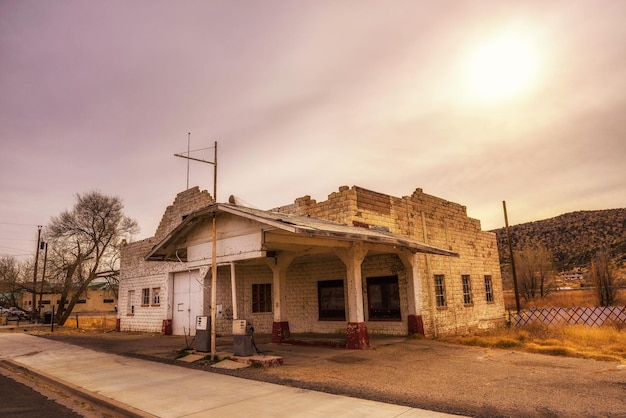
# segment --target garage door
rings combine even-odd
[[[172,327],[172,331],[174,335],[195,335],[195,324],[196,316],[202,315],[202,286],[200,282],[199,270],[193,270],[189,272],[174,273],[174,285]]]

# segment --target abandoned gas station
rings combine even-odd
[[[179,194],[173,204],[167,208],[154,237],[128,244],[123,249],[121,263],[118,326],[121,331],[161,332],[165,334],[196,335],[196,318],[210,315],[212,299],[216,301],[214,331],[219,335],[230,335],[234,319],[248,319],[258,333],[271,333],[273,342],[279,343],[298,333],[345,334],[347,348],[368,348],[370,334],[402,335],[417,334],[432,337],[494,327],[504,322],[502,287],[495,235],[481,230],[480,222],[467,216],[465,207],[424,193],[419,188],[410,196],[399,198],[355,187],[342,187],[320,203],[307,196],[295,200],[293,204],[269,210],[262,210],[243,206],[233,199],[228,203],[215,203],[208,192],[193,188]],[[213,298],[211,292],[212,265],[217,266]]]

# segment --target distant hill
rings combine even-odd
[[[574,268],[589,266],[591,258],[596,251],[605,248],[609,248],[620,269],[626,267],[626,208],[620,209],[589,211],[580,211],[564,214],[553,218],[516,225],[509,227],[514,251],[530,246],[541,244],[551,251],[554,255],[555,267],[560,271],[570,270]],[[503,266],[509,264],[510,260],[505,228],[501,228],[491,231],[496,233],[499,249],[500,262]]]

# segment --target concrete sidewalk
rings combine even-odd
[[[353,417],[450,417],[450,415],[402,406],[300,389],[174,366],[99,352],[76,346],[20,333],[0,333],[0,359],[25,368],[34,373],[56,381],[76,390],[90,394],[112,406],[128,411],[130,415],[150,417],[250,417],[325,417],[330,416]]]

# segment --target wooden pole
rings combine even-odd
[[[38,311],[36,307],[36,301],[37,291],[36,289],[37,279],[38,261],[40,249],[41,231],[43,226],[39,225],[38,228],[38,233],[37,237],[35,258],[33,276],[32,300],[31,313],[34,316],[38,314]]]
[[[217,275],[217,227],[216,223],[217,207],[217,141],[215,141],[214,152],[214,160],[213,164],[214,168],[214,181],[213,196],[216,207],[216,212],[214,212],[212,222],[212,265],[211,269],[212,273],[211,280],[211,360],[214,361],[216,353],[216,313],[217,291],[216,287]]]
[[[503,206],[505,222],[505,227],[510,256],[511,263],[511,267],[514,289],[515,298],[516,302],[516,308],[518,312],[521,310],[520,300],[519,296],[517,278],[514,259],[512,244],[510,236],[508,220],[506,205],[506,201],[503,201]]]
[[[211,313],[210,317],[211,335],[211,361],[215,360],[215,350],[216,328],[215,324],[216,320],[216,301],[217,262],[216,258],[217,248],[217,228],[216,224],[217,208],[217,141],[214,142],[214,161],[208,161],[201,159],[190,157],[189,144],[189,139],[188,141],[188,150],[187,155],[178,154],[174,154],[175,156],[187,159],[189,164],[190,160],[211,164],[213,164],[214,168],[213,172],[214,176],[213,180],[213,196],[215,208],[212,221],[212,253],[211,276]]]

